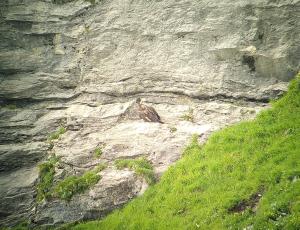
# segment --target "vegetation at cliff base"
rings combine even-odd
[[[62,127],[59,127],[58,130],[49,135],[48,140],[51,141],[57,139],[63,134],[66,132],[66,128]]]
[[[37,201],[40,202],[45,199],[58,198],[63,200],[70,201],[72,197],[76,194],[81,193],[85,191],[89,188],[97,183],[101,178],[101,176],[97,174],[101,171],[106,168],[106,165],[100,164],[90,171],[85,172],[82,176],[69,176],[58,182],[54,183],[54,179],[56,163],[60,160],[54,156],[47,161],[39,165],[39,182],[37,185]]]
[[[6,104],[8,105],[0,106],[0,109],[3,108],[10,110],[14,110],[18,108],[17,107],[15,104]]]
[[[101,176],[97,174],[99,172],[105,168],[104,164],[99,166],[94,169],[95,170],[85,172],[82,176],[70,176],[61,181],[57,184],[53,190],[53,196],[56,197],[61,198],[59,199],[70,201],[73,196],[73,195],[84,192],[86,190],[97,183],[101,178]]]
[[[224,129],[212,135],[204,146],[199,145],[195,138],[186,149],[182,158],[163,175],[160,182],[148,189],[143,196],[137,198],[121,209],[115,211],[104,219],[99,221],[93,221],[76,225],[71,229],[161,229],[300,229],[300,78],[300,74],[291,83],[287,94],[282,98],[273,104],[272,109],[261,112],[255,120],[241,123]]]
[[[153,170],[153,167],[146,158],[140,157],[142,158],[134,159],[122,159],[116,160],[115,164],[118,170],[119,169],[128,168],[134,170],[136,174],[143,177],[147,182],[150,185],[155,183],[155,178]]]
[[[51,195],[51,190],[53,183],[55,171],[55,166],[59,159],[54,156],[47,161],[43,163],[42,163],[38,166],[39,168],[39,182],[37,186],[37,200],[40,201],[41,201],[50,197]]]

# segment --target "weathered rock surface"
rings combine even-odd
[[[119,207],[130,199],[138,195],[145,185],[140,179],[135,176],[133,172],[122,170],[109,169],[102,172],[102,178],[101,183],[99,183],[89,191],[82,195],[77,195],[69,202],[57,200],[40,204],[35,214],[34,223],[41,225],[50,225],[71,222],[75,220],[82,220],[98,218],[103,216],[117,207]]]
[[[144,156],[152,162],[157,176],[164,172],[170,164],[179,159],[184,145],[193,133],[198,134],[201,141],[205,141],[211,132],[241,120],[253,118],[269,99],[277,97],[286,90],[287,83],[299,69],[300,1],[293,0],[279,1],[260,0],[252,1],[202,1],[180,0],[156,1],[102,0],[92,4],[87,1],[66,1],[62,4],[49,0],[2,0],[0,4],[0,202],[0,226],[12,225],[29,217],[35,224],[50,225],[101,217],[144,191],[147,186],[142,179],[129,170],[116,170],[113,163],[117,159]],[[37,164],[53,152],[62,159],[56,177],[67,175],[76,175],[91,169],[99,163],[106,163],[109,167],[101,172],[102,178],[94,187],[82,194],[75,196],[69,203],[55,199],[38,205],[35,201],[35,186],[38,176]],[[164,124],[142,122],[136,114],[134,102],[137,96],[143,98],[146,104],[153,106],[161,116]],[[47,141],[47,136],[61,126],[67,127],[67,131],[51,146]],[[94,151],[99,146],[104,151],[100,158],[94,157]],[[193,121],[183,120],[188,115]]]

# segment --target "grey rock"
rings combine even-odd
[[[1,226],[9,226],[16,224],[21,221],[28,219],[35,213],[35,193],[34,184],[38,177],[38,170],[36,166],[32,167],[33,168],[24,167],[18,170],[11,172],[0,173],[0,191],[1,195],[0,200],[0,212],[1,216],[0,223]]]
[[[106,170],[101,173],[102,178],[100,182],[94,186],[91,190],[86,192],[83,194],[74,196],[74,198],[69,202],[58,200],[53,200],[53,201],[38,205],[34,221],[35,224],[42,225],[56,225],[64,223],[97,218],[102,217],[114,208],[121,206],[132,198],[138,195],[144,183],[141,179],[136,177],[133,172],[122,170],[123,171],[118,170],[118,171],[110,169],[111,170]]]
[[[5,0],[0,2],[0,201],[0,226],[10,226],[25,218],[29,218],[37,225],[55,225],[80,220],[99,218],[143,192],[148,185],[131,171],[114,169],[115,159],[145,157],[153,164],[157,178],[180,158],[184,146],[193,134],[197,134],[201,142],[205,141],[213,131],[242,120],[254,118],[259,111],[268,107],[265,102],[280,96],[287,88],[287,83],[299,69],[300,1],[295,0],[279,1],[255,0],[250,2],[242,0],[217,2],[213,1],[170,0],[166,1],[98,1],[94,4],[84,0],[56,2],[51,0]],[[68,203],[54,199],[40,204],[35,201],[35,185],[38,175],[36,164],[54,153],[62,159],[54,179],[59,180],[68,175],[79,175],[101,163],[106,163],[109,167],[102,173],[102,179],[90,190],[76,196]],[[153,106],[161,116],[164,124],[142,122],[138,117],[134,100],[140,96],[147,105]],[[67,127],[67,132],[53,142],[53,150],[47,136],[62,126]],[[94,155],[94,150],[100,147],[104,153],[98,159]],[[193,122],[184,120],[184,114],[193,117]]]
[[[43,142],[31,142],[33,143],[22,144],[18,144],[0,145],[0,172],[4,171],[8,171],[16,169],[22,167],[35,165],[37,162],[41,161],[44,156],[45,158],[46,151],[49,147],[49,144],[47,144]]]

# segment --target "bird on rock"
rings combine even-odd
[[[140,118],[147,122],[156,122],[163,123],[160,118],[160,117],[153,107],[147,106],[141,103],[141,99],[137,97],[136,102],[138,106],[138,113]]]

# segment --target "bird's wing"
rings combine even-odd
[[[150,121],[160,121],[160,117],[157,112],[156,112],[154,108],[150,107],[146,107],[146,111],[147,117],[150,117],[148,118],[152,120]]]
[[[159,115],[153,107],[148,107],[149,111],[159,119],[160,119],[160,116]]]
[[[151,122],[152,120],[151,121],[151,116],[149,116],[149,114],[145,108],[143,108],[143,109],[139,111],[139,117],[145,121]]]

